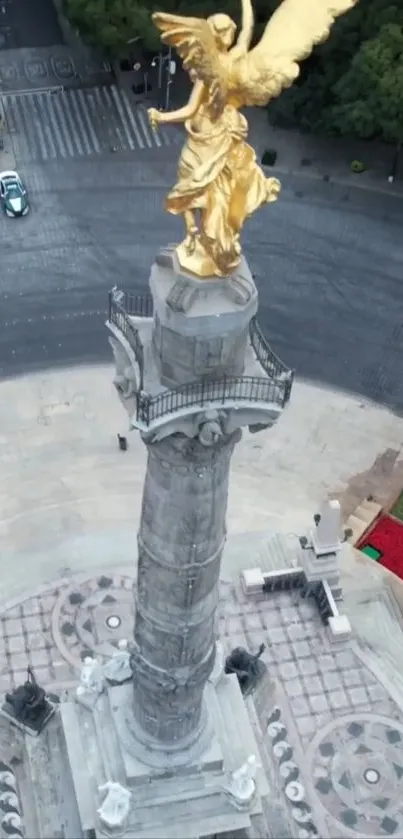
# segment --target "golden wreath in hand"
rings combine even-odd
[[[151,127],[154,132],[157,128],[160,120],[160,114],[158,110],[154,108],[149,108],[147,112],[149,122]]]

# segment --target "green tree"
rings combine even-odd
[[[328,40],[316,49],[311,57],[302,64],[300,77],[295,85],[277,100],[270,104],[268,113],[270,121],[285,125],[297,125],[304,130],[333,132],[341,130],[335,122],[335,108],[340,102],[337,85],[349,71],[353,59],[365,41],[377,39],[384,25],[394,24],[403,27],[403,4],[394,4],[389,0],[361,0],[353,9],[337,21]]]
[[[158,33],[151,21],[152,11],[157,10],[186,15],[196,15],[204,17],[217,11],[217,0],[64,0],[64,11],[68,20],[86,42],[98,47],[112,57],[125,57],[130,51],[129,43],[138,38],[146,49],[154,51],[159,50],[160,42]],[[231,14],[238,11],[239,2],[235,0],[221,0],[219,10]]]
[[[329,114],[332,124],[342,134],[351,134],[359,137],[371,139],[377,137],[400,146],[403,141],[403,27],[396,23],[382,25],[377,37],[364,42],[352,60],[349,70],[334,87],[334,92],[338,101]]]
[[[101,49],[111,57],[122,57],[127,55],[129,51],[128,43],[139,36],[147,48],[153,49],[158,45],[150,19],[150,10],[140,2],[133,0],[64,0],[64,12],[68,20],[86,42]]]

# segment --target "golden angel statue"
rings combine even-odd
[[[315,46],[326,39],[336,18],[354,6],[358,0],[284,0],[269,20],[259,43],[250,50],[254,21],[251,0],[242,0],[242,27],[235,44],[236,25],[228,15],[217,13],[206,19],[179,16],[156,12],[151,17],[161,33],[161,40],[176,49],[194,85],[188,103],[180,109],[170,112],[160,112],[153,108],[147,111],[152,128],[164,123],[184,123],[187,137],[179,158],[177,182],[165,198],[165,210],[183,217],[186,233],[185,239],[176,249],[181,268],[201,278],[229,276],[239,264],[241,251],[240,235],[245,219],[265,203],[277,200],[281,184],[274,178],[267,178],[257,163],[254,149],[246,142],[248,130],[247,119],[238,111],[245,106],[263,106],[292,84],[299,74],[298,62],[307,57]]]

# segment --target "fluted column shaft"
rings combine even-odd
[[[148,459],[138,540],[139,559],[134,639],[136,647],[132,660],[134,672],[134,715],[144,732],[168,750],[191,744],[199,735],[203,724],[202,705],[204,687],[214,663],[215,649],[215,615],[218,602],[218,586],[221,557],[224,544],[230,459],[241,432],[235,432],[231,435],[220,437],[213,446],[206,448],[197,439],[189,439],[182,434],[175,434],[161,441],[148,445]]]

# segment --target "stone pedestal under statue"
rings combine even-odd
[[[131,427],[139,430],[148,452],[138,544],[138,561],[134,637],[131,659],[133,682],[106,688],[91,710],[73,703],[62,704],[64,730],[83,830],[105,835],[105,825],[99,820],[97,789],[108,781],[121,785],[132,794],[130,812],[123,831],[129,837],[201,837],[249,828],[251,815],[261,812],[261,797],[268,794],[267,783],[258,762],[252,794],[237,802],[231,777],[252,757],[258,757],[258,749],[236,675],[224,675],[210,680],[216,657],[216,618],[221,557],[226,537],[226,517],[230,460],[244,425],[256,430],[274,424],[289,397],[292,376],[268,349],[259,357],[257,330],[251,338],[251,324],[257,309],[257,290],[244,260],[234,277],[204,281],[184,275],[179,269],[172,249],[162,252],[153,266],[150,281],[153,316],[146,317],[131,308],[129,297],[114,290],[108,325],[117,365],[116,387],[130,415]]]

